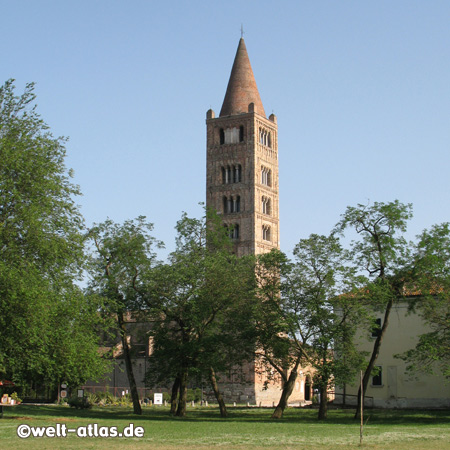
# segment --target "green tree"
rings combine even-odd
[[[419,372],[434,373],[439,370],[446,378],[450,377],[450,223],[444,223],[439,225],[435,225],[429,230],[425,230],[418,238],[412,271],[415,275],[414,280],[409,289],[415,294],[410,306],[413,311],[421,316],[425,323],[430,327],[430,331],[419,336],[419,340],[416,346],[399,357],[407,361],[407,369],[411,372]]]
[[[156,311],[152,333],[153,339],[153,351],[150,362],[149,378],[154,384],[173,379],[172,412],[179,416],[184,416],[186,412],[186,394],[189,375],[205,376],[209,378],[223,417],[227,415],[226,407],[217,384],[217,372],[225,370],[244,358],[253,347],[250,339],[243,339],[249,324],[249,316],[242,311],[250,312],[252,304],[246,303],[253,280],[251,265],[246,263],[246,258],[237,258],[232,252],[232,245],[227,231],[222,225],[218,216],[208,211],[207,218],[199,219],[188,218],[185,213],[177,225],[177,249],[171,253],[168,263],[160,266],[154,279],[159,305]]]
[[[358,326],[364,322],[365,312],[359,300],[354,294],[360,286],[361,278],[356,276],[354,270],[345,264],[345,254],[336,236],[321,236],[313,234],[307,239],[301,240],[294,249],[295,263],[293,272],[288,282],[289,304],[291,311],[295,312],[294,320],[302,334],[310,336],[304,343],[309,347],[306,351],[308,363],[315,369],[314,378],[314,386],[319,390],[320,398],[318,419],[327,418],[327,393],[331,386],[344,384],[352,379],[363,362],[363,355],[355,349],[354,338]]]
[[[110,355],[106,353],[100,354],[98,349],[102,346],[101,337],[103,332],[108,330],[111,326],[98,314],[103,305],[100,298],[85,295],[77,285],[70,290],[63,297],[55,298],[48,323],[49,329],[49,338],[46,343],[46,348],[49,359],[48,363],[49,369],[48,381],[64,382],[70,386],[75,387],[81,385],[88,379],[94,380],[110,369]]]
[[[327,415],[327,391],[332,384],[344,384],[355,372],[362,361],[362,355],[355,350],[353,339],[357,326],[361,321],[361,307],[353,295],[337,295],[343,292],[354,290],[358,279],[344,263],[343,250],[335,236],[321,236],[312,234],[308,239],[301,240],[294,249],[295,262],[291,263],[281,252],[274,251],[260,256],[259,260],[263,268],[257,276],[260,281],[259,296],[261,300],[262,318],[258,323],[261,334],[260,346],[264,360],[274,368],[283,381],[283,389],[281,397],[272,417],[281,418],[295,384],[299,367],[308,366],[314,370],[314,384],[320,391],[319,419],[325,419]],[[334,357],[335,352],[339,354],[339,358]]]
[[[95,378],[105,369],[95,347],[99,337],[92,328],[84,334],[77,333],[73,335],[87,345],[86,352],[82,352],[89,362],[83,375],[81,368],[82,362],[78,366],[73,353],[61,355],[53,351],[55,343],[68,343],[63,330],[79,330],[84,324],[78,320],[93,322],[85,315],[90,308],[75,285],[81,274],[84,263],[83,236],[83,219],[73,199],[80,193],[78,187],[71,182],[71,172],[67,170],[64,162],[66,151],[64,138],[55,138],[36,111],[33,83],[27,85],[22,95],[16,96],[13,80],[8,80],[0,89],[0,344],[0,376],[11,378],[20,383],[43,381],[56,382],[62,376],[80,381],[89,377]],[[74,304],[82,305],[83,314],[74,313]],[[64,373],[59,372],[58,366],[65,366]]]
[[[124,360],[135,414],[142,414],[137,386],[132,364],[132,352],[131,337],[127,325],[133,315],[140,311],[144,301],[143,297],[147,295],[145,288],[151,278],[151,274],[156,258],[155,248],[161,247],[162,243],[158,241],[150,234],[153,228],[151,223],[146,222],[145,217],[141,216],[134,220],[128,220],[121,224],[117,224],[109,219],[91,229],[88,236],[94,241],[95,251],[92,260],[90,273],[92,278],[89,284],[89,291],[104,298],[104,312],[115,317],[116,327],[120,335]]]
[[[290,312],[285,308],[284,297],[282,297],[282,284],[292,271],[292,265],[284,253],[277,250],[272,251],[257,256],[255,271],[257,306],[255,313],[255,324],[257,340],[257,350],[256,355],[261,363],[267,378],[267,384],[275,378],[271,369],[275,369],[276,373],[283,381],[283,390],[278,404],[271,418],[281,418],[294,387],[300,365],[304,359],[303,343],[299,339],[290,320]]]
[[[363,395],[365,395],[370,377],[373,372],[375,363],[379,354],[383,338],[387,329],[392,308],[396,302],[405,297],[405,287],[410,279],[412,274],[410,266],[411,259],[411,246],[402,235],[406,232],[407,222],[412,216],[412,204],[405,205],[397,201],[386,203],[376,202],[372,205],[358,205],[354,207],[348,207],[341,220],[336,227],[336,231],[343,234],[346,229],[350,229],[357,233],[357,238],[351,244],[350,254],[356,269],[362,272],[366,271],[366,279],[365,286],[360,295],[362,301],[370,308],[384,313],[383,323],[375,340],[370,358],[363,376]],[[358,405],[355,417],[359,416],[361,395],[361,387],[358,394]]]

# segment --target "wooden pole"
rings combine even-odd
[[[360,426],[360,445],[362,445],[363,437],[363,403],[364,399],[363,392],[363,373],[361,369],[360,374],[360,404],[361,402],[360,409],[360,415],[361,419]]]

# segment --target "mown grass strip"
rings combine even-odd
[[[335,449],[359,448],[359,423],[353,420],[351,410],[331,410],[326,421],[317,421],[317,410],[290,408],[282,420],[275,421],[270,418],[271,410],[254,408],[229,408],[229,419],[221,419],[217,408],[190,408],[186,418],[170,417],[165,407],[145,407],[143,416],[135,416],[128,407],[94,408],[90,410],[76,410],[54,405],[31,406],[21,405],[7,411],[0,421],[0,449],[106,449],[110,450],[133,448],[180,449],[209,448],[232,449]],[[441,449],[450,448],[450,411],[394,411],[374,410],[367,413],[363,448],[374,449],[393,448],[397,450]],[[72,434],[65,438],[37,438],[19,439],[16,434],[17,426],[23,423],[33,426],[53,426],[60,422],[71,428],[97,423],[99,427],[115,426],[120,430],[132,423],[145,429],[144,438],[79,438]]]

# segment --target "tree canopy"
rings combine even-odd
[[[148,298],[150,294],[146,290],[152,275],[152,271],[156,258],[155,248],[161,247],[162,243],[158,241],[151,235],[153,224],[146,222],[145,217],[141,216],[134,220],[127,220],[122,224],[118,224],[109,219],[102,223],[95,226],[90,230],[89,235],[94,244],[94,250],[90,266],[90,273],[92,278],[89,284],[89,290],[103,298],[103,311],[107,317],[114,318],[116,330],[119,334],[121,339],[122,353],[124,359],[135,413],[142,414],[136,381],[132,365],[132,349],[131,336],[127,323],[132,316],[138,314],[142,309],[144,302],[143,297]]]
[[[408,286],[412,296],[409,308],[421,316],[425,324],[429,327],[430,331],[419,336],[416,346],[399,356],[407,362],[407,370],[412,373],[436,373],[440,371],[445,377],[450,378],[450,226],[449,222],[432,226],[429,230],[425,230],[419,235],[410,271],[414,273],[413,282]]]
[[[273,251],[259,256],[257,273],[259,304],[257,319],[259,352],[265,362],[274,368],[283,381],[283,391],[278,405],[272,417],[280,418],[291,394],[300,367],[311,371],[314,377],[314,384],[320,391],[319,419],[324,419],[327,414],[327,392],[332,385],[344,383],[351,378],[362,362],[362,356],[355,348],[354,336],[357,327],[363,321],[364,311],[357,298],[352,295],[339,295],[343,292],[350,294],[357,288],[359,278],[354,275],[354,271],[345,265],[344,252],[336,236],[322,236],[313,234],[309,238],[300,240],[294,250],[294,262],[289,261],[285,255],[278,251]],[[335,358],[335,353],[339,353],[339,358]]]
[[[79,188],[71,182],[71,171],[65,167],[65,139],[54,137],[36,109],[33,83],[27,85],[22,95],[16,95],[13,80],[8,80],[0,89],[0,373],[20,383],[31,379],[55,382],[66,378],[78,382],[83,379],[98,377],[105,369],[103,362],[98,356],[99,337],[93,326],[96,322],[89,300],[83,296],[76,284],[84,267],[83,219],[74,200],[80,193]],[[82,353],[73,351],[76,340],[85,347]],[[80,362],[80,353],[88,359]]]
[[[362,387],[364,396],[374,368],[389,321],[391,311],[395,303],[405,297],[405,292],[404,288],[410,273],[411,244],[404,238],[408,222],[412,217],[412,204],[403,204],[396,200],[388,203],[376,202],[371,205],[365,205],[359,204],[355,207],[348,207],[336,226],[335,231],[342,234],[349,229],[357,233],[357,238],[351,242],[349,254],[352,263],[356,270],[367,275],[363,288],[360,292],[360,300],[365,303],[367,308],[384,313],[383,321],[373,345],[372,352],[364,373]],[[358,397],[358,405],[355,416],[359,416],[359,410],[361,397],[359,392]]]
[[[150,362],[149,380],[154,383],[172,380],[179,394],[176,415],[183,416],[186,410],[186,392],[188,376],[192,374],[209,377],[217,399],[221,406],[222,416],[227,414],[216,382],[216,372],[223,372],[242,361],[252,353],[253,348],[250,332],[246,334],[249,329],[249,318],[252,305],[252,286],[253,278],[252,265],[248,264],[246,258],[239,258],[232,252],[233,248],[227,231],[222,225],[218,216],[209,212],[201,219],[191,219],[185,213],[177,225],[177,249],[169,256],[169,262],[158,267],[154,273],[155,296],[150,305],[158,304],[151,333],[153,338],[153,352]]]

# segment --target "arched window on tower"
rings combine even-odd
[[[270,148],[272,147],[272,143],[271,132],[261,127],[259,129],[259,143]]]
[[[233,168],[233,182],[236,183],[242,182],[241,181],[241,165],[234,165]]]
[[[234,224],[232,229],[230,237],[233,239],[239,239],[240,235],[239,231],[239,224]]]
[[[262,228],[262,234],[263,240],[270,241],[271,239],[271,233],[270,226],[267,225],[263,225]]]
[[[234,239],[239,239],[240,235],[240,231],[239,224],[234,224],[228,225],[230,224],[224,224],[224,226],[227,231],[227,233],[231,239],[236,240]]]
[[[234,204],[233,199],[230,195],[227,200],[227,212],[230,213],[234,212]]]
[[[234,208],[233,212],[240,212],[240,196],[236,196],[234,200]]]
[[[224,214],[235,213],[237,213],[241,211],[241,200],[239,195],[235,196],[228,196],[230,197],[224,196],[223,199],[223,210]]]
[[[268,186],[270,186],[272,185],[271,180],[271,170],[263,166],[261,166],[261,184]]]
[[[223,184],[239,183],[242,182],[242,167],[239,163],[231,166],[226,166],[221,167],[222,181]]]
[[[264,129],[260,127],[259,130],[259,142],[261,145],[265,145],[265,133]]]
[[[270,215],[271,211],[271,202],[270,198],[266,197],[267,196],[262,196],[261,201],[261,209],[262,213]]]
[[[244,142],[245,136],[245,129],[244,126],[237,127],[219,128],[219,141],[220,145],[238,144]]]

